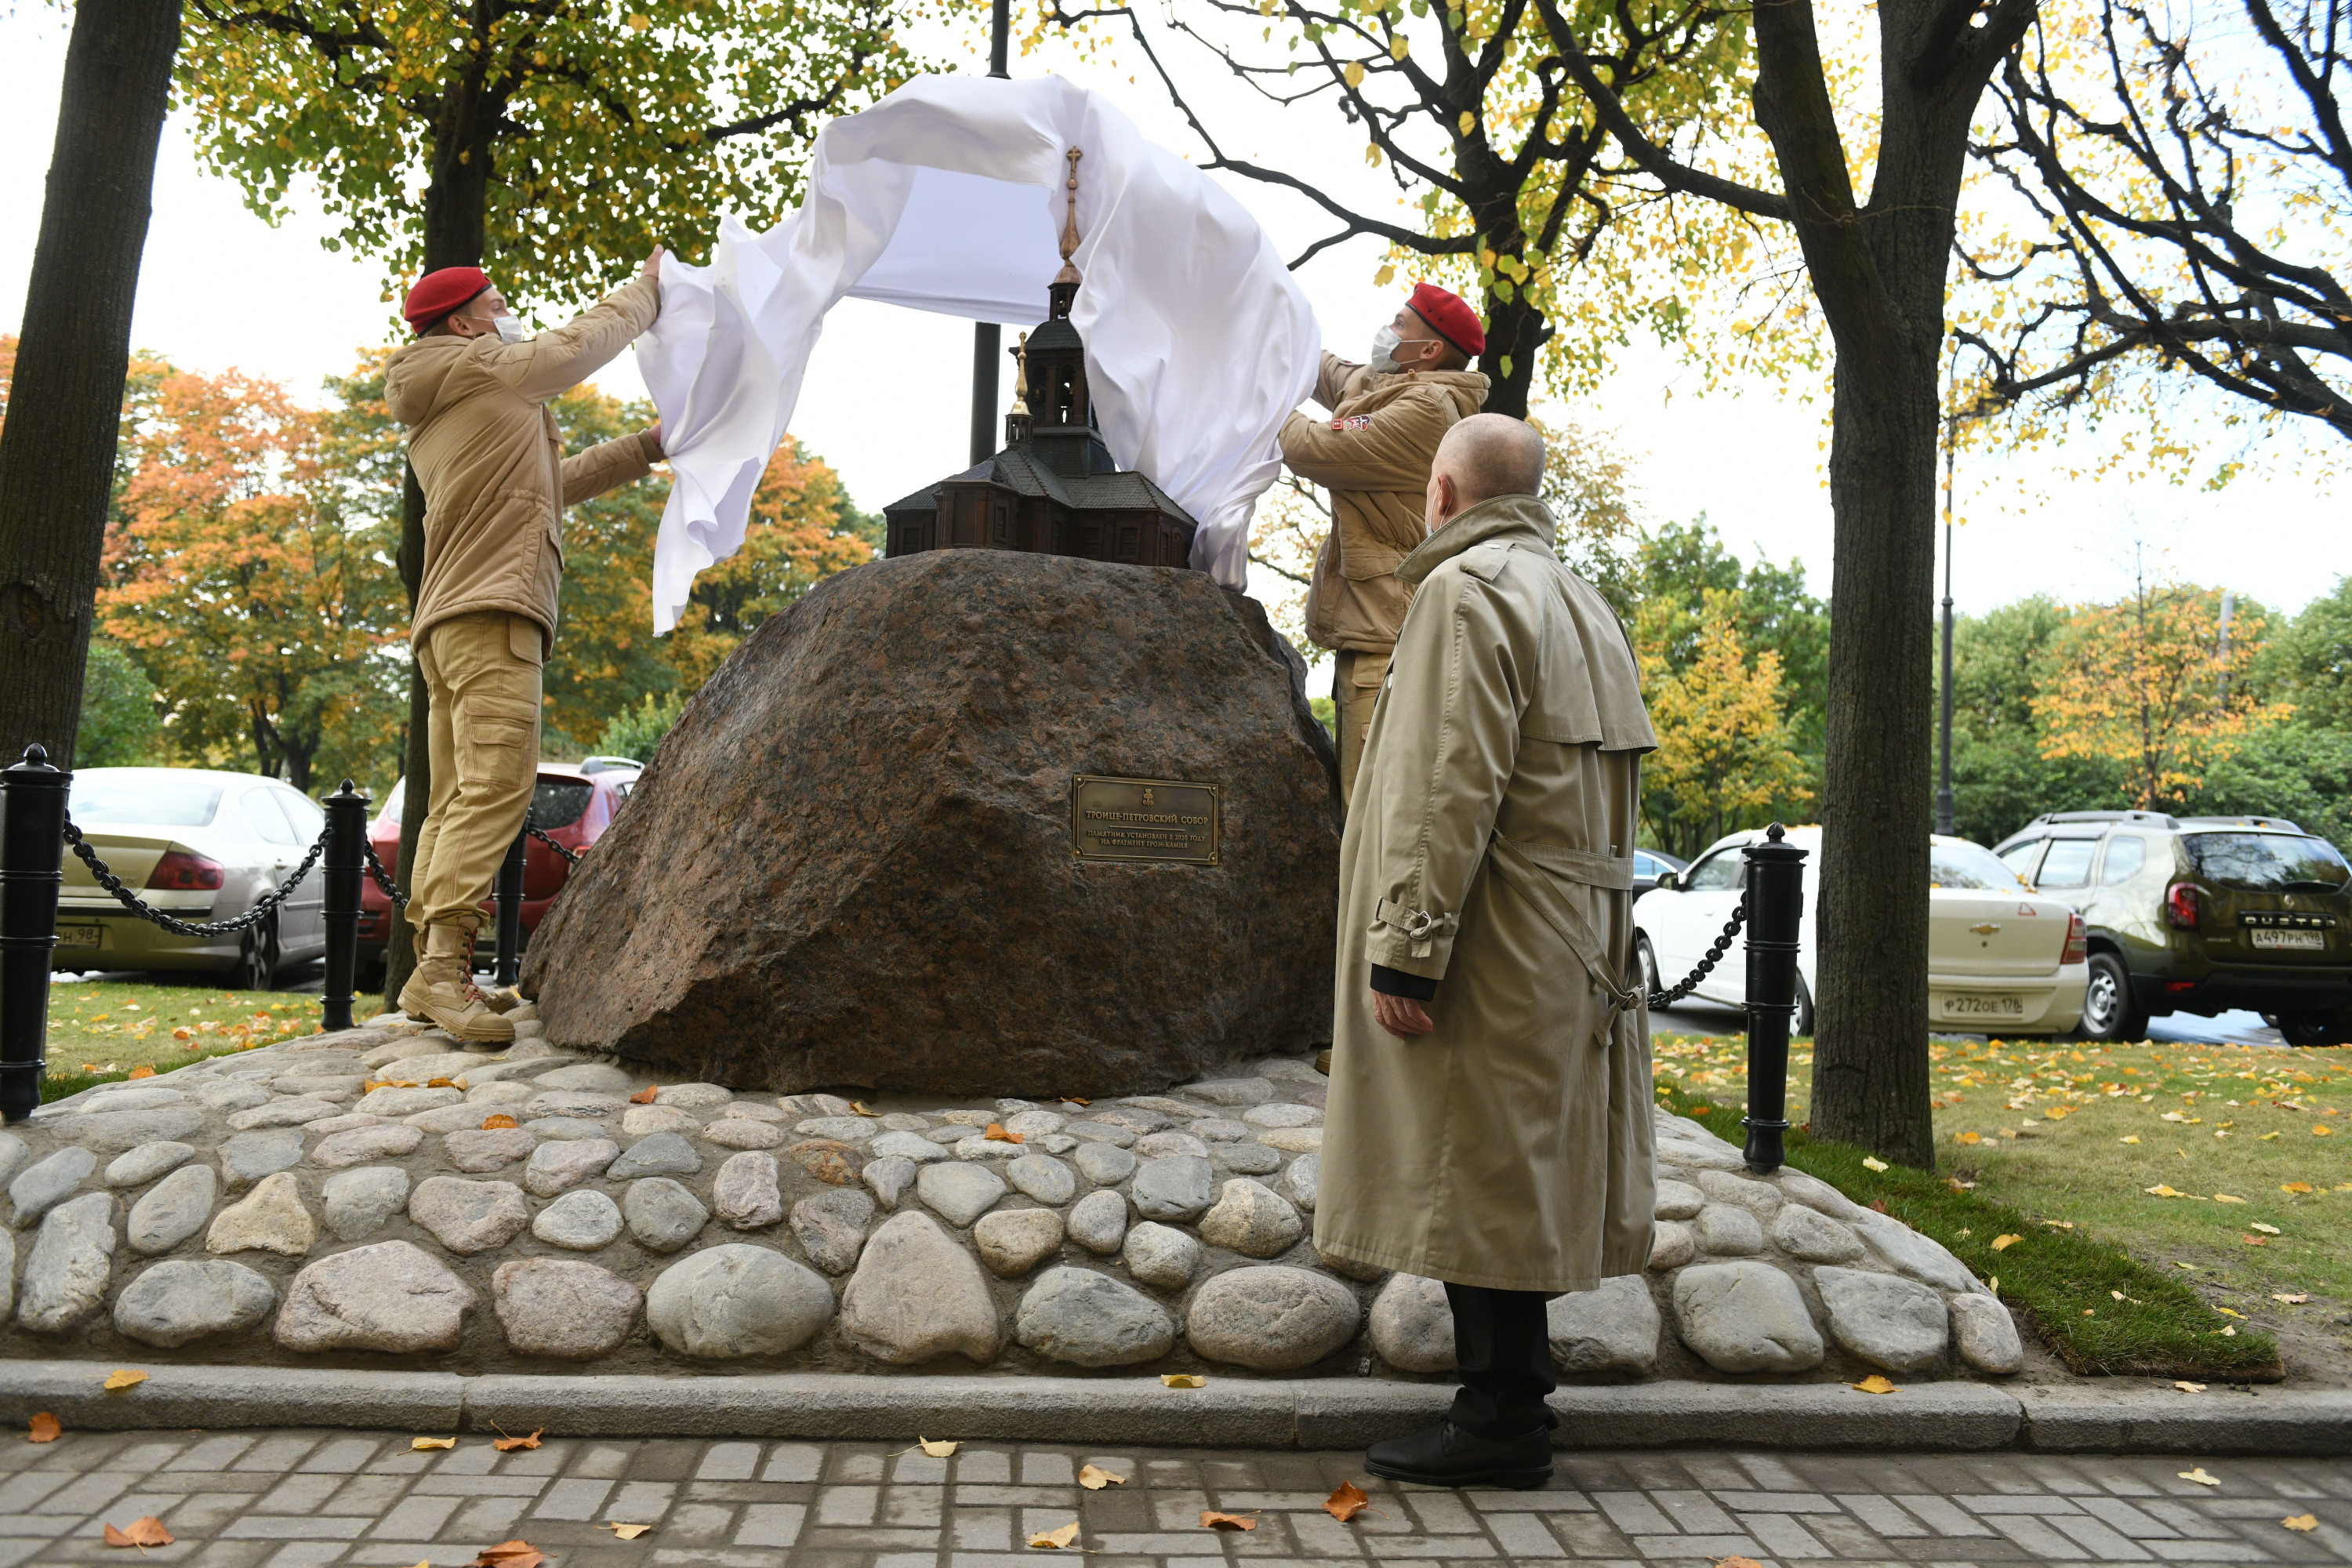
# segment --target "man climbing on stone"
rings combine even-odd
[[[1461,1387],[1445,1420],[1368,1451],[1374,1475],[1427,1484],[1539,1487],[1552,1473],[1547,1299],[1643,1271],[1651,1255],[1654,1153],[1647,1018],[1633,948],[1631,895],[1642,754],[1654,748],[1627,635],[1605,600],[1553,554],[1554,520],[1537,494],[1545,467],[1542,438],[1523,421],[1483,413],[1454,425],[1438,450],[1424,498],[1430,536],[1396,568],[1401,582],[1417,586],[1373,715],[1341,852],[1335,1030],[1314,1242],[1324,1255],[1443,1281],[1452,1309]]]
[[[562,510],[646,476],[662,455],[659,426],[564,457],[549,403],[606,363],[652,324],[659,310],[657,248],[632,281],[562,328],[528,337],[482,269],[448,267],[425,275],[408,294],[403,310],[417,338],[393,356],[386,374],[387,405],[408,432],[408,458],[426,498],[425,572],[412,625],[412,647],[429,692],[430,808],[415,847],[407,917],[418,933],[420,961],[397,997],[400,1009],[469,1041],[511,1041],[513,1026],[489,1006],[471,982],[474,935],[499,864],[522,826],[536,786],[543,663],[554,637],[562,575]]]
[[[1475,312],[1461,297],[1423,282],[1374,340],[1371,361],[1360,366],[1325,351],[1313,400],[1332,411],[1328,421],[1294,413],[1280,434],[1284,459],[1293,472],[1326,489],[1332,524],[1313,568],[1307,605],[1307,632],[1317,645],[1336,650],[1334,692],[1343,804],[1351,797],[1371,710],[1412,591],[1394,574],[1398,564],[1423,539],[1423,494],[1439,442],[1454,424],[1484,405],[1489,379],[1466,368],[1484,349],[1484,331]]]

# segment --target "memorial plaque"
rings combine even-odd
[[[1160,779],[1074,775],[1072,788],[1073,853],[1082,860],[1219,865],[1222,785]]]

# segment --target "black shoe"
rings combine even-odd
[[[1371,1445],[1366,1455],[1366,1468],[1377,1478],[1441,1487],[1495,1485],[1516,1489],[1532,1489],[1547,1485],[1553,1474],[1551,1437],[1549,1426],[1508,1438],[1488,1438],[1473,1434],[1446,1420],[1412,1435]]]

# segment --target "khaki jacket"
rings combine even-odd
[[[1641,754],[1655,746],[1627,636],[1604,599],[1553,556],[1553,517],[1535,496],[1515,494],[1469,507],[1404,561],[1398,575],[1418,587],[1373,717],[1342,845],[1333,1055],[1314,1236],[1320,1251],[1361,1263],[1467,1285],[1559,1294],[1645,1269],[1651,1247],[1654,1179],[1648,1029],[1633,950],[1631,891]],[[1373,963],[1437,980],[1433,1035],[1400,1040],[1373,1021],[1368,983]]]
[[[640,278],[561,328],[510,346],[493,337],[426,336],[400,349],[390,362],[385,384],[389,411],[409,432],[409,458],[426,499],[425,552],[422,588],[413,616],[412,641],[421,644],[434,625],[455,615],[494,609],[529,617],[542,628],[545,647],[552,647],[562,565],[562,510],[646,475],[660,454],[648,431],[601,444],[567,458],[548,403],[601,368],[653,323],[658,310],[656,285]]]
[[[1307,636],[1320,647],[1385,655],[1396,640],[1412,591],[1393,575],[1398,565],[1424,538],[1425,492],[1436,448],[1449,427],[1482,406],[1490,383],[1484,374],[1466,372],[1377,373],[1325,353],[1313,399],[1333,412],[1329,421],[1292,415],[1279,437],[1285,461],[1295,473],[1324,488],[1330,496],[1333,523],[1313,569],[1307,606]]]

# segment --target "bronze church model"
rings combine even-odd
[[[1013,351],[1019,368],[1015,404],[1006,421],[1006,447],[969,470],[936,483],[886,507],[888,558],[948,547],[1013,550],[1149,566],[1189,568],[1195,521],[1146,476],[1117,468],[1095,426],[1082,338],[1068,318],[1082,279],[1069,259],[1078,241],[1075,213],[1078,150],[1070,149],[1069,213],[1060,237],[1063,266],[1049,286],[1049,317]]]

